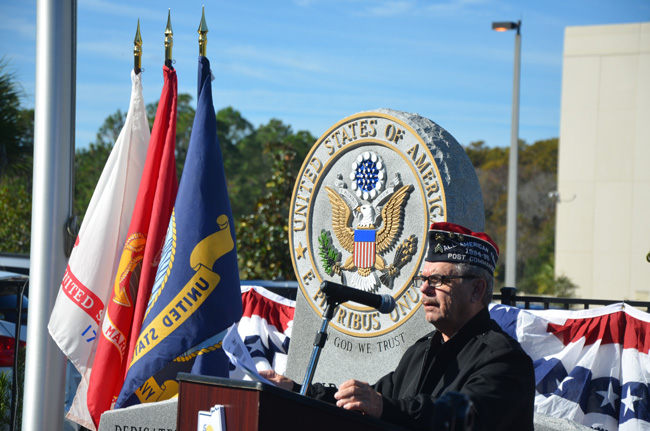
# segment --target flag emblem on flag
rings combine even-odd
[[[219,284],[222,276],[212,270],[215,262],[225,254],[233,250],[234,244],[227,216],[222,214],[217,220],[219,230],[200,241],[192,251],[190,255],[190,265],[195,272],[190,279],[179,291],[175,292],[173,298],[150,322],[142,331],[136,345],[130,367],[134,366],[138,361],[176,330],[198,310],[209,297]],[[160,285],[160,291],[164,292],[166,285]],[[171,271],[171,260],[169,268],[162,269]]]

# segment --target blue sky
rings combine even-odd
[[[174,41],[173,54],[179,81],[179,93],[190,93],[195,99],[198,51],[197,32],[204,4],[208,28],[208,54],[215,79],[213,86],[215,109],[232,106],[256,127],[276,117],[296,130],[308,130],[317,138],[340,119],[361,111],[385,108],[417,113],[438,123],[465,145],[481,139],[491,146],[509,146],[510,134],[515,31],[500,33],[491,30],[492,21],[522,21],[522,42],[520,138],[530,142],[559,136],[563,39],[566,26],[599,25],[650,21],[650,0],[288,0],[284,1],[252,0],[238,1],[78,0],[76,146],[87,147],[108,115],[128,109],[134,35],[139,18],[143,40],[144,94],[146,104],[159,100],[162,84],[163,44],[168,8],[171,12]],[[4,57],[25,91],[24,106],[33,108],[36,40],[36,0],[0,0],[0,57]]]

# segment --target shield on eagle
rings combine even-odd
[[[354,229],[354,263],[357,268],[371,268],[375,265],[376,245],[376,229]]]

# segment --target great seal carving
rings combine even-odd
[[[319,288],[322,281],[328,280],[373,293],[392,296],[396,302],[396,309],[388,315],[363,305],[347,302],[338,306],[328,328],[328,341],[320,357],[314,381],[340,383],[350,378],[373,381],[394,368],[408,346],[432,330],[420,305],[420,292],[412,286],[411,279],[420,270],[426,251],[426,236],[429,224],[437,220],[457,223],[476,231],[484,231],[484,210],[481,190],[475,170],[464,149],[448,132],[432,121],[416,114],[386,109],[379,109],[352,115],[336,123],[318,139],[305,159],[297,178],[292,197],[288,227],[290,250],[296,276],[300,286],[287,365],[287,375],[297,380],[303,377],[313,349],[314,337],[322,324],[325,299]]]
[[[409,124],[388,114],[373,112],[353,115],[339,122],[317,141],[304,162],[293,192],[289,229],[293,262],[302,292],[314,311],[321,317],[325,303],[319,287],[322,280],[330,280],[372,293],[389,294],[395,298],[398,307],[391,313],[384,315],[371,308],[353,303],[341,303],[330,325],[341,332],[358,337],[373,337],[392,331],[410,317],[419,307],[419,292],[411,286],[410,280],[417,272],[423,258],[427,226],[433,221],[447,221],[445,189],[436,161],[427,144]]]

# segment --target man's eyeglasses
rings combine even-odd
[[[412,280],[414,287],[419,288],[423,285],[424,282],[427,282],[429,286],[435,288],[439,287],[443,284],[448,284],[448,280],[457,279],[474,279],[478,278],[477,276],[465,275],[448,275],[432,274],[428,276],[420,275],[414,276]]]

